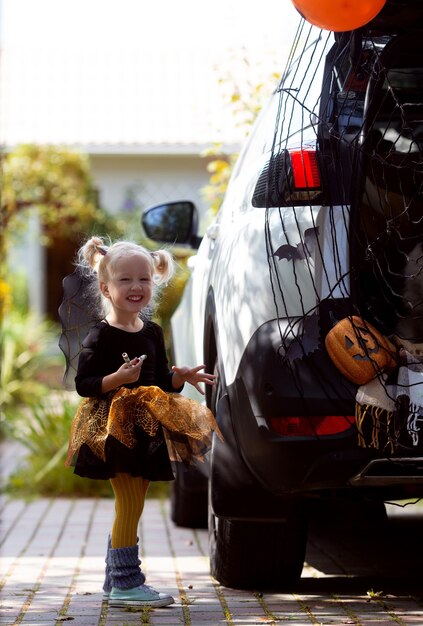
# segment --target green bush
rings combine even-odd
[[[41,321],[34,315],[23,313],[17,310],[13,310],[4,318],[2,326],[0,390],[1,429],[7,432],[8,426],[23,411],[30,407],[38,406],[41,400],[51,392],[51,380],[48,376],[49,372],[57,371],[60,362],[58,355],[50,350],[53,343],[57,344],[57,330],[55,325],[47,321]]]

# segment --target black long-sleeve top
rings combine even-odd
[[[78,394],[83,397],[92,397],[102,395],[101,387],[103,377],[118,370],[123,363],[122,353],[126,352],[131,360],[146,353],[147,358],[143,363],[138,381],[123,385],[128,388],[134,388],[141,386],[155,385],[166,391],[179,392],[182,388],[174,389],[172,385],[172,378],[173,374],[169,367],[162,330],[160,326],[149,320],[144,322],[142,330],[135,332],[129,332],[110,325],[103,321],[96,324],[89,332],[83,343],[83,349],[79,358],[78,369],[75,383]]]

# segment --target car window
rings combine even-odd
[[[282,149],[289,147],[300,147],[305,143],[315,140],[315,125],[322,88],[323,75],[325,58],[333,42],[333,35],[311,27],[295,45],[301,51],[298,56],[289,67],[282,79],[279,89],[280,96],[278,117],[273,136],[266,146],[268,152],[278,152]],[[293,138],[296,138],[298,145],[294,146]]]
[[[269,140],[273,136],[275,124],[279,103],[279,94],[275,92],[261,112],[255,124],[245,147],[241,152],[234,169],[232,180],[233,181],[244,171],[250,169],[251,165],[254,167],[260,157],[265,153]]]

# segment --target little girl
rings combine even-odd
[[[75,381],[77,393],[86,398],[80,406],[72,424],[67,462],[79,476],[97,479],[109,479],[115,496],[115,515],[106,557],[106,577],[103,589],[112,606],[167,606],[175,601],[170,595],[160,593],[145,584],[145,576],[139,567],[137,530],[149,482],[173,480],[171,460],[191,461],[193,457],[201,457],[210,446],[211,430],[219,431],[210,411],[196,402],[172,393],[181,391],[187,381],[203,394],[200,384],[214,384],[214,376],[204,372],[204,365],[191,368],[186,366],[169,369],[162,329],[142,313],[152,301],[154,286],[167,281],[173,273],[173,259],[166,250],[151,252],[132,242],[118,242],[107,248],[100,237],[91,237],[79,251],[79,269],[89,266],[96,274],[96,283],[106,306],[100,320],[90,329],[82,345]]]

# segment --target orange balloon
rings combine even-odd
[[[338,32],[348,31],[356,29],[366,24],[374,18],[380,11],[386,2],[386,0],[292,0],[295,7],[308,22],[323,29]]]

